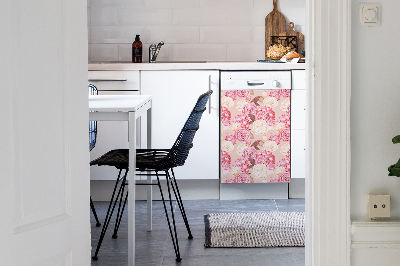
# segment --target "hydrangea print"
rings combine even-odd
[[[229,154],[225,151],[221,151],[221,165],[223,169],[228,170],[230,169],[231,162],[231,158]]]
[[[237,90],[236,93],[237,96],[242,98],[246,98],[247,100],[251,100],[251,98],[250,91],[248,90]]]
[[[238,115],[234,117],[233,121],[239,123],[240,123],[242,128],[248,129],[251,121],[249,117],[245,115],[241,115],[243,114],[239,115]]]
[[[241,128],[239,129],[235,132],[235,136],[236,140],[243,142],[247,142],[245,143],[249,144],[251,143],[250,138],[250,132],[246,129]]]
[[[235,183],[250,183],[250,176],[246,173],[240,172],[242,173],[238,173],[235,177]]]
[[[290,181],[290,90],[249,90],[221,91],[221,141],[221,183],[281,183]]]

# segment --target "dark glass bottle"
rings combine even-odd
[[[142,43],[140,40],[140,35],[136,35],[135,41],[132,44],[132,62],[135,63],[142,63]]]

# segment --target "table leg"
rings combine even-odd
[[[129,164],[129,185],[128,190],[129,188],[128,205],[128,266],[135,266],[135,195],[135,180],[136,158],[136,125],[135,112],[129,112]]]
[[[147,189],[147,231],[152,231],[152,190],[153,186],[148,184]],[[151,147],[151,135],[152,111],[151,106],[147,111],[147,148],[150,149]],[[152,183],[152,176],[148,174],[147,179],[147,183]],[[149,174],[152,172],[148,172]]]

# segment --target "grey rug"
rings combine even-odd
[[[204,216],[205,226],[205,232],[206,236],[205,247],[277,247],[300,246],[304,246],[305,240],[305,229],[304,224],[305,216],[305,212],[270,212],[268,213],[213,213]]]

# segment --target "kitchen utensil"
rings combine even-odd
[[[289,30],[285,32],[282,32],[278,35],[283,36],[296,36],[297,42],[297,49],[294,50],[297,52],[306,50],[304,48],[304,36],[302,33],[294,31],[294,24],[295,23],[291,22],[289,24]]]
[[[274,8],[273,11],[268,14],[265,19],[265,59],[269,59],[267,57],[267,52],[268,50],[271,45],[271,36],[276,36],[280,35],[281,32],[285,32],[286,30],[286,20],[284,16],[277,10],[277,1],[279,0],[273,0],[273,4]]]

